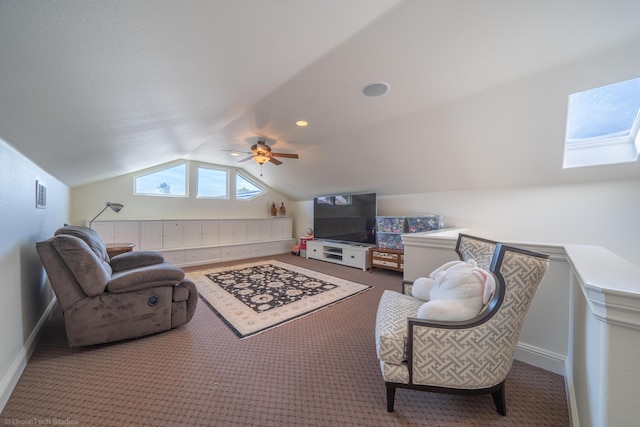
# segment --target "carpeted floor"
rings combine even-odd
[[[507,417],[497,414],[490,396],[464,396],[436,394],[400,389],[397,393],[394,413],[386,413],[386,394],[375,353],[374,320],[378,301],[383,289],[399,289],[402,274],[378,269],[371,273],[314,260],[308,260],[286,254],[273,258],[357,282],[373,285],[374,289],[277,328],[241,341],[201,300],[192,321],[181,328],[153,336],[121,343],[77,349],[67,347],[62,317],[58,314],[45,324],[40,341],[0,418],[3,425],[38,424],[117,426],[331,426],[568,426],[569,420],[563,377],[516,361],[507,380]]]

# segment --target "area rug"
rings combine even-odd
[[[200,296],[207,304],[233,331],[241,339],[255,335],[307,315],[368,290],[373,286],[360,284],[275,260],[263,261],[191,272],[186,275],[196,284]]]

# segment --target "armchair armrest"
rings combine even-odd
[[[154,251],[139,251],[137,252],[129,252],[114,256],[110,261],[110,264],[113,272],[117,272],[136,268],[154,265],[164,262],[164,258],[161,253]]]
[[[106,286],[107,291],[114,293],[122,293],[161,286],[175,286],[183,280],[185,275],[184,271],[178,267],[173,266],[165,262],[135,269],[124,270],[120,272],[114,273],[111,279]]]

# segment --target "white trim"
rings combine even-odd
[[[199,199],[222,200],[231,200],[230,191],[231,186],[230,181],[231,172],[229,168],[225,167],[219,167],[215,165],[212,165],[200,163],[196,163],[195,172],[196,189],[194,198]],[[200,169],[207,170],[212,170],[225,173],[225,187],[226,185],[225,195],[221,197],[209,196],[199,196],[200,188],[200,178],[199,173]]]
[[[566,361],[564,373],[566,394],[570,420],[570,425],[573,427],[579,427],[579,420],[578,405],[577,401],[575,388],[573,380],[573,368],[570,367],[570,362]]]
[[[15,358],[5,375],[0,381],[0,412],[2,412],[10,397],[32,354],[35,349],[39,339],[40,331],[45,323],[49,318],[57,303],[57,298],[54,296],[46,309],[29,336],[21,350],[17,353]]]
[[[521,342],[518,342],[514,356],[515,359],[528,364],[563,376],[565,373],[566,356],[545,349]]]
[[[567,245],[565,247],[573,271],[593,315],[601,321],[620,326],[640,330],[640,287],[637,282],[637,277],[640,277],[640,268],[610,251],[604,248],[595,246]]]

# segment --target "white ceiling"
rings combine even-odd
[[[180,158],[245,168],[257,177],[261,168],[253,162],[238,163],[226,150],[246,151],[259,137],[268,138],[274,151],[300,154],[300,160],[284,159],[282,165],[264,164],[262,180],[296,201],[319,195],[352,191],[374,191],[387,194],[496,186],[505,176],[490,176],[484,180],[460,179],[450,162],[432,170],[420,170],[426,152],[434,153],[440,142],[436,139],[427,141],[421,123],[409,123],[416,113],[576,61],[591,54],[640,40],[640,2],[625,0],[237,0],[38,1],[30,0],[0,0],[0,137],[72,188]],[[495,167],[514,175],[510,182],[520,185],[561,182],[563,178],[551,179],[545,154],[530,148],[501,157]],[[362,86],[373,81],[389,82],[392,90],[381,98],[367,98],[361,94]],[[452,154],[478,151],[473,138],[465,138],[467,145],[454,148]],[[530,162],[529,171],[518,170],[518,155]],[[310,121],[308,128],[297,128],[293,123],[300,118]],[[620,176],[637,174],[637,168],[626,167]],[[415,178],[425,175],[430,185],[418,185]]]

